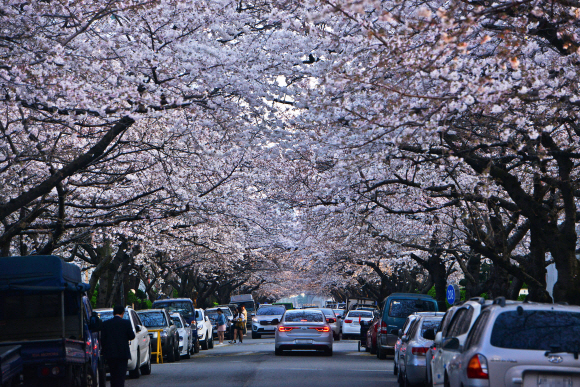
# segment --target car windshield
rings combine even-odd
[[[389,316],[397,318],[406,318],[411,314],[417,312],[432,311],[436,311],[436,303],[432,301],[425,300],[407,299],[401,299],[397,300],[391,300],[389,307]]]
[[[206,316],[210,319],[212,323],[215,323],[217,321],[218,313],[214,311],[206,311]]]
[[[189,317],[193,315],[193,311],[192,304],[186,301],[156,301],[153,305],[154,308],[160,308],[167,309],[169,313],[173,313],[177,312],[183,316]]]
[[[98,313],[100,318],[103,322],[113,318],[113,311],[104,311],[102,312],[96,312]],[[123,317],[124,320],[128,320],[128,313],[125,313]]]
[[[196,309],[195,314],[196,321],[203,321],[203,315],[201,311]]]
[[[318,310],[321,310],[323,312],[326,317],[336,318],[336,317],[332,309],[322,309],[322,308]]]
[[[183,328],[183,326],[179,317],[174,317],[172,316],[171,318],[175,324],[177,328]]]
[[[356,310],[358,311],[350,311],[347,315],[347,317],[354,318],[359,318],[357,317],[366,318],[372,318],[373,316],[372,312],[368,311],[360,311]]]
[[[435,332],[440,325],[441,319],[430,319],[428,320],[424,320],[421,327],[421,337],[424,337],[425,332],[430,329],[433,329]]]
[[[145,327],[158,327],[167,326],[167,323],[164,312],[139,312],[139,316]]]
[[[304,310],[302,311],[287,311],[284,318],[285,322],[323,322],[324,318],[322,312],[316,310],[310,311]]]
[[[273,306],[271,307],[260,307],[257,312],[257,315],[280,315],[284,314],[285,308],[283,307],[279,307]]]
[[[574,312],[546,310],[525,310],[520,313],[516,311],[509,311],[501,313],[496,319],[493,327],[490,342],[494,347],[529,350],[538,350],[560,352],[573,352],[580,351],[580,313]]]
[[[335,309],[333,310],[336,316],[344,316],[345,310],[343,309]]]

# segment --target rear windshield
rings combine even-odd
[[[166,309],[171,313],[177,312],[184,316],[191,317],[193,316],[193,310],[192,303],[187,301],[158,301],[153,303],[153,308]]]
[[[179,317],[171,317],[171,318],[178,329],[179,328],[183,328],[183,326]]]
[[[372,312],[366,311],[350,311],[347,316],[352,318],[354,317],[359,318],[357,317],[368,318],[372,318],[373,316]]]
[[[436,332],[441,322],[441,319],[433,319],[431,320],[424,320],[422,325],[421,328],[421,337],[424,337],[425,332],[430,329],[432,329]]]
[[[260,307],[257,312],[257,315],[280,315],[284,314],[285,308],[283,307]]]
[[[345,310],[341,309],[335,309],[333,310],[336,316],[344,316]]]
[[[110,311],[106,312],[97,312],[100,318],[103,322],[108,320],[114,317],[113,312],[114,311]],[[124,320],[128,320],[128,313],[126,312],[123,317]]]
[[[165,317],[164,313],[160,312],[140,312],[139,316],[143,323],[147,327],[160,327],[168,325]]]
[[[423,300],[403,299],[397,300],[391,300],[389,307],[389,316],[397,318],[406,318],[411,314],[417,312],[436,311],[436,303],[432,301]]]
[[[285,322],[324,322],[324,317],[321,311],[308,311],[287,311],[284,318]]]
[[[494,347],[529,350],[551,350],[557,352],[571,352],[580,351],[580,313],[561,311],[539,310],[525,310],[519,315],[516,310],[502,313],[497,317],[493,326],[490,342]]]

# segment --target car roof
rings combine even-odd
[[[154,312],[166,312],[166,310],[164,309],[145,309],[147,310],[143,310],[137,311],[137,313],[141,313]]]

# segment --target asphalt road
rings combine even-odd
[[[152,364],[152,375],[142,376],[138,379],[128,379],[125,385],[129,387],[136,386],[167,386],[178,387],[183,386],[226,387],[308,387],[313,386],[330,387],[355,386],[359,387],[372,386],[393,387],[398,386],[393,372],[393,360],[379,360],[376,356],[366,352],[358,352],[357,341],[340,341],[334,343],[334,355],[330,357],[311,352],[301,351],[292,352],[283,356],[274,356],[274,336],[267,336],[261,339],[244,338],[243,344],[217,346],[209,350],[203,350],[188,360],[183,359],[176,363]]]

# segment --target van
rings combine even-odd
[[[408,293],[393,293],[385,299],[381,305],[381,317],[380,326],[377,330],[377,358],[384,359],[388,355],[394,355],[394,349],[398,336],[399,329],[402,329],[404,323],[409,315],[416,312],[438,312],[438,305],[435,299],[429,295]]]

